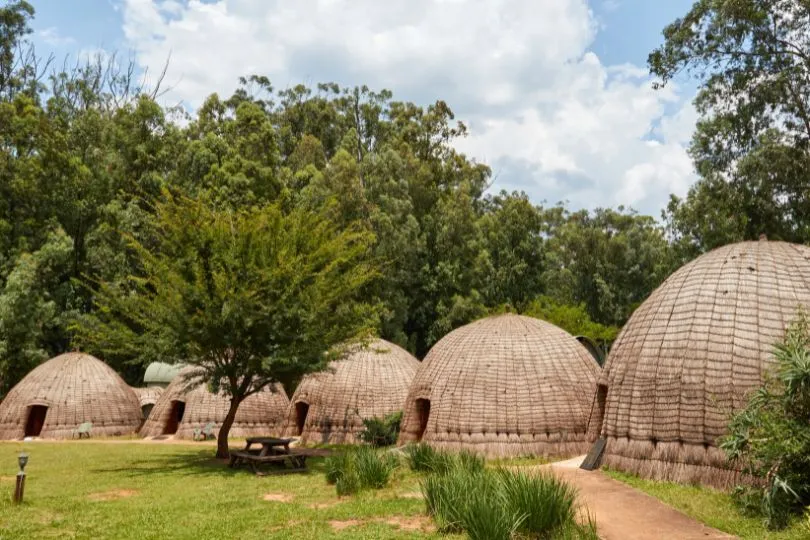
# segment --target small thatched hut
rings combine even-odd
[[[491,456],[546,455],[565,456],[586,452],[590,443],[587,426],[591,403],[600,369],[593,357],[572,335],[547,322],[524,316],[507,314],[485,318],[454,330],[435,344],[419,367],[406,400],[400,443],[423,441],[435,447],[453,450],[466,449]]]
[[[29,436],[55,439],[72,437],[75,429],[82,423],[92,422],[92,435],[122,435],[136,432],[141,423],[141,411],[137,396],[115,371],[103,362],[87,354],[75,352],[58,356],[38,366],[22,379],[8,394],[0,406],[0,439],[17,439]]]
[[[142,413],[142,419],[145,421],[149,416],[155,404],[156,404],[164,389],[160,386],[150,386],[148,387],[132,388],[138,397]]]
[[[210,393],[206,384],[200,384],[194,373],[198,368],[188,366],[182,369],[163,392],[140,431],[142,437],[152,437],[170,435],[182,439],[192,439],[194,429],[201,429],[212,422],[218,430],[228,411],[230,402],[227,395]],[[287,396],[281,385],[276,385],[249,397],[241,403],[230,433],[231,437],[243,437],[280,434],[289,403]]]
[[[654,479],[704,483],[723,488],[731,486],[739,477],[738,467],[728,463],[717,445],[718,438],[726,433],[730,415],[745,405],[748,392],[761,383],[763,373],[772,361],[773,344],[783,337],[786,327],[796,318],[798,305],[810,306],[810,249],[806,246],[764,240],[726,245],[701,256],[673,273],[634,313],[613,345],[595,398],[592,422],[606,441],[603,464]]]
[[[301,382],[293,395],[284,433],[289,436],[300,436],[303,442],[349,444],[357,442],[357,434],[364,429],[363,420],[375,417],[382,418],[387,415],[402,410],[409,386],[419,365],[419,361],[399,346],[377,338],[364,346],[359,345],[344,358],[331,363],[326,371],[308,375]]]

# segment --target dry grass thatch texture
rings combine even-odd
[[[199,384],[199,378],[193,376],[199,369],[189,365],[181,371],[163,392],[140,431],[140,436],[149,437],[172,434],[178,439],[192,439],[194,430],[203,428],[209,423],[213,423],[219,429],[228,411],[230,403],[228,396],[210,392],[205,384]],[[282,423],[288,408],[289,400],[281,385],[275,385],[247,398],[240,405],[230,432],[230,437],[242,437],[280,434]],[[183,403],[184,410],[181,421],[175,423],[176,403]]]
[[[797,314],[798,305],[810,306],[810,247],[762,240],[724,246],[701,256],[672,274],[634,313],[614,343],[601,380],[608,386],[601,432],[607,439],[604,464],[657,479],[702,483],[724,488],[733,484],[740,474],[716,446],[718,438],[725,434],[730,415],[745,405],[749,391],[760,385],[765,370],[772,360],[772,348]]]
[[[507,314],[483,319],[454,330],[438,342],[423,361],[411,386],[405,408],[400,444],[421,440],[435,447],[452,450],[468,449],[494,457],[529,455],[568,456],[586,452],[591,438],[587,432],[587,423],[600,368],[589,352],[570,334],[547,322],[524,316]]]
[[[144,387],[132,388],[138,397],[141,407],[148,405],[155,405],[165,389],[156,385],[151,387]]]
[[[364,429],[363,419],[384,416],[402,410],[409,387],[419,365],[419,361],[401,347],[380,339],[376,339],[364,346],[359,346],[345,358],[331,363],[326,371],[305,376],[292,397],[284,435],[300,436],[303,442],[317,443],[350,444],[357,442],[357,434]]]
[[[141,422],[141,411],[138,398],[133,391],[113,369],[99,359],[83,353],[73,352],[58,356],[38,366],[27,375],[10,391],[0,407],[0,439],[18,439],[25,435],[30,412],[38,409],[44,413],[44,418],[40,418],[40,437],[56,439],[71,438],[75,429],[82,423],[92,422],[92,436],[104,435],[109,436],[130,434],[136,432]]]

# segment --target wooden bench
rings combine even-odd
[[[306,455],[294,452],[265,455],[260,455],[260,451],[253,451],[235,450],[229,452],[230,456],[230,467],[235,468],[244,464],[248,465],[255,474],[260,475],[266,474],[259,470],[259,465],[272,464],[278,464],[286,467],[276,472],[300,472],[306,470]]]

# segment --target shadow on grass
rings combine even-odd
[[[241,476],[263,478],[254,474],[250,468],[243,466],[236,468],[230,468],[228,459],[220,459],[213,457],[210,449],[199,451],[195,454],[159,455],[149,458],[130,461],[118,467],[92,469],[93,473],[114,473],[132,477],[159,475],[215,477],[232,477]],[[280,466],[264,466],[260,470],[265,473],[265,478],[290,475],[299,475],[308,476],[314,474],[321,474],[325,471],[324,458],[312,457],[307,460],[307,471],[289,472]]]

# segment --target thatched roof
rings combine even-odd
[[[524,316],[508,314],[483,319],[454,330],[439,341],[430,351],[417,372],[408,394],[399,444],[420,440],[440,448],[472,450],[491,456],[546,455],[571,455],[588,451],[589,439],[586,429],[593,394],[600,369],[591,354],[570,334],[547,322]]]
[[[156,386],[151,387],[147,387],[131,388],[135,392],[139,399],[140,405],[142,407],[146,405],[155,405],[164,391],[163,387]]]
[[[177,375],[163,392],[140,431],[140,436],[149,437],[164,435],[171,424],[175,412],[174,403],[179,402],[184,405],[183,420],[169,430],[176,428],[175,438],[191,439],[195,428],[202,428],[212,422],[218,430],[227,413],[230,403],[229,398],[223,394],[212,394],[204,383],[199,385],[199,378],[188,378],[200,369],[188,365]],[[289,403],[287,396],[280,384],[248,397],[240,405],[229,436],[234,437],[269,435],[279,435]]]
[[[92,435],[120,435],[134,433],[140,425],[141,412],[137,396],[115,371],[106,364],[90,355],[74,352],[58,356],[38,366],[22,379],[9,393],[0,406],[0,439],[15,439],[24,437],[29,416],[33,406],[47,407],[39,436],[45,438],[70,438],[77,426],[85,422],[93,422]]]
[[[772,361],[773,346],[797,314],[797,305],[810,306],[810,247],[762,240],[730,245],[713,250],[677,270],[636,310],[614,343],[603,373],[606,395],[601,433],[608,439],[603,464],[655,478],[687,482],[700,482],[726,487],[735,483],[738,473],[726,463],[723,452],[716,447],[718,437],[725,435],[730,414],[745,405],[747,392],[761,383],[763,373]],[[594,424],[598,424],[599,402],[596,403]]]
[[[308,375],[301,381],[292,398],[285,431],[287,436],[301,436],[303,442],[334,443],[354,443],[358,433],[364,429],[363,419],[384,416],[402,410],[409,387],[420,362],[401,347],[377,338],[364,346],[358,346],[345,358],[331,363],[326,371]]]

